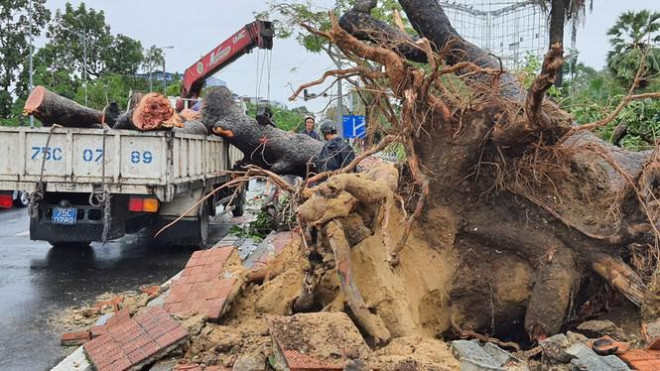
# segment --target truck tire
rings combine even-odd
[[[48,241],[48,242],[53,248],[60,249],[81,249],[86,248],[90,246],[91,242],[86,241],[78,242],[60,242]]]
[[[208,239],[209,228],[209,224],[210,212],[209,207],[206,203],[200,208],[199,225],[199,233],[200,239],[199,244],[204,245],[207,243]]]
[[[209,231],[209,209],[207,205],[200,208],[199,217],[195,220],[182,220],[176,223],[164,231],[157,237],[153,240],[157,243],[168,246],[189,247],[202,247],[207,243]],[[170,218],[161,218],[147,233],[152,236],[164,226],[170,223],[173,220]]]
[[[29,194],[26,192],[22,191],[18,191],[17,197],[16,198],[13,203],[15,207],[23,208],[28,206],[29,204]]]
[[[233,205],[234,207],[232,211],[232,215],[235,217],[239,217],[244,215],[244,207],[246,200],[247,189],[243,189],[237,196],[235,200],[233,201]]]

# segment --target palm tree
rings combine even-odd
[[[550,9],[549,44],[552,45],[558,42],[564,45],[564,30],[566,21],[571,22],[571,39],[574,43],[577,35],[577,28],[580,22],[585,17],[587,3],[589,3],[589,10],[593,9],[593,0],[542,0],[541,4],[546,7],[550,3]],[[560,87],[562,84],[562,75],[561,70],[555,82],[555,86]]]
[[[643,69],[636,88],[642,89],[646,87],[652,77],[660,72],[660,13],[643,10],[639,12],[628,11],[622,14],[617,21],[608,31],[612,48],[607,55],[607,64],[609,69],[618,80],[626,86],[630,86],[634,81],[640,67],[640,63],[644,63]]]

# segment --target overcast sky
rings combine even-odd
[[[169,0],[112,0],[85,0],[87,6],[104,12],[113,33],[121,33],[141,41],[145,48],[151,46],[174,46],[173,50],[166,50],[167,70],[182,72],[200,57],[254,19],[253,12],[267,9],[264,1],[244,0],[237,1],[219,0],[197,0],[191,1]],[[304,105],[313,110],[321,110],[327,103],[327,98],[306,102],[302,101],[288,102],[287,98],[292,92],[292,88],[321,76],[323,72],[333,67],[332,62],[324,55],[308,53],[293,40],[275,39],[273,48],[270,87],[270,98],[284,102],[291,107]],[[609,47],[606,31],[616,20],[619,14],[627,10],[651,9],[660,12],[660,0],[595,0],[593,12],[588,14],[578,33],[577,46],[580,61],[598,69],[604,67],[606,54]],[[257,53],[253,51],[215,75],[226,82],[231,90],[241,95],[255,96],[257,88]],[[47,0],[47,6],[52,10],[65,7],[66,0]],[[329,0],[313,1],[321,8],[327,8],[335,2]],[[267,87],[264,82],[260,96],[267,96]],[[76,6],[80,0],[69,0]],[[317,92],[321,89],[309,89]],[[566,35],[571,35],[568,29]]]

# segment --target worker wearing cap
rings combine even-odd
[[[337,128],[334,122],[330,121],[325,121],[320,125],[320,130],[326,141],[317,159],[317,171],[319,172],[336,170],[344,167],[351,163],[355,158],[355,154],[351,146],[344,141],[337,133]]]
[[[314,130],[315,122],[315,118],[312,116],[306,116],[305,119],[305,128],[299,133],[307,135],[314,139],[319,140],[319,138],[318,133]]]

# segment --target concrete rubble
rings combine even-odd
[[[491,343],[480,344],[477,340],[456,340],[451,343],[451,348],[454,354],[460,361],[462,371],[499,371],[506,370],[527,371],[529,369],[524,362],[496,345]]]

